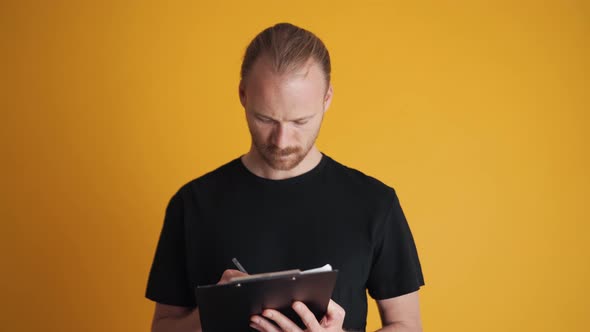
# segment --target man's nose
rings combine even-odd
[[[289,146],[288,129],[286,125],[281,123],[277,123],[275,126],[271,139],[272,144],[281,149],[283,149]]]

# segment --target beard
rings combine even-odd
[[[255,141],[254,144],[262,158],[272,169],[284,171],[291,170],[301,163],[302,160],[306,157],[312,146],[304,147],[299,146],[287,147],[282,149],[274,145],[268,144],[259,144]]]
[[[296,167],[305,159],[317,140],[323,117],[323,113],[320,122],[308,138],[308,140],[304,140],[303,145],[294,146],[290,146],[282,149],[275,145],[262,139],[250,130],[252,142],[258,153],[266,164],[272,169],[280,171],[289,171]]]
[[[308,141],[304,142],[304,145],[286,147],[282,149],[271,143],[266,143],[257,139],[253,135],[253,144],[259,154],[268,166],[274,170],[285,171],[291,170],[300,164],[306,157],[314,145],[319,133],[319,125],[318,127]]]

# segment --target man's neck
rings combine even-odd
[[[320,162],[322,158],[321,152],[314,145],[304,159],[295,167],[289,170],[277,170],[270,167],[257,152],[255,148],[251,148],[249,152],[241,157],[242,162],[249,171],[260,177],[273,180],[279,180],[291,178],[308,172],[317,166]]]

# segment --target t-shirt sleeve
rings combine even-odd
[[[413,237],[397,196],[393,191],[394,199],[389,211],[383,221],[376,230],[376,242],[374,248],[372,265],[367,284],[367,288],[371,296],[378,300],[391,298],[414,292],[424,285],[424,280],[417,251]]]
[[[148,279],[146,292],[145,296],[149,299],[164,304],[188,307],[195,307],[195,297],[192,290],[187,273],[186,262],[184,219],[184,205],[180,193],[176,193],[171,199],[167,207],[163,225]]]

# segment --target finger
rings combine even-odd
[[[263,328],[259,325],[251,321],[249,325],[252,328],[258,331],[264,332]]]
[[[345,311],[342,307],[332,300],[330,299],[327,309],[326,318],[325,323],[329,325],[333,322],[337,322],[341,324],[344,320],[345,315]]]
[[[303,331],[296,324],[277,310],[268,309],[263,311],[263,316],[268,319],[272,320],[278,324],[280,328],[284,331],[296,332]]]
[[[251,317],[251,324],[255,325],[257,330],[263,332],[280,332],[282,331],[268,320],[263,317],[256,315],[255,315]]]
[[[217,284],[224,284],[230,281],[231,281],[231,279],[235,277],[245,276],[249,275],[238,270],[232,269],[228,269],[223,272],[223,273],[220,279]]]
[[[306,327],[311,331],[319,331],[321,327],[315,316],[309,309],[305,304],[299,301],[295,301],[292,306],[292,307],[302,320]]]

